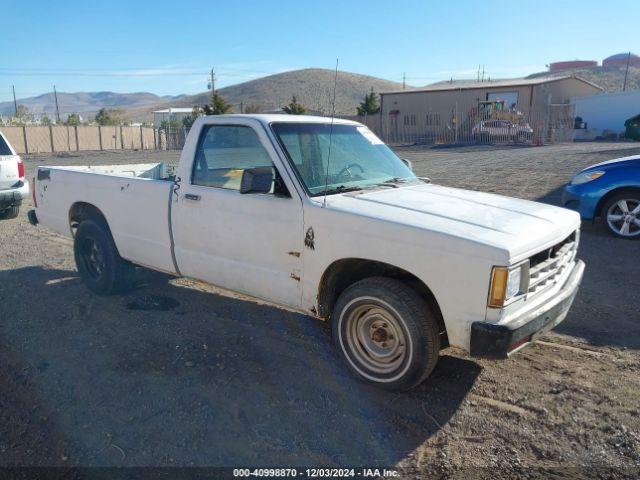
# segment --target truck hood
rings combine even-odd
[[[566,209],[536,202],[512,198],[500,195],[427,184],[364,191],[331,196],[327,197],[327,204],[330,208],[423,229],[436,233],[479,243],[508,252],[510,261],[517,261],[560,241],[580,226],[580,218],[577,213]]]

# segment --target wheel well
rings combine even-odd
[[[356,258],[349,258],[336,261],[327,268],[322,277],[318,294],[318,316],[328,319],[338,298],[344,290],[354,283],[366,278],[380,276],[397,279],[404,283],[418,293],[432,308],[438,320],[442,339],[442,348],[448,346],[448,339],[442,314],[434,295],[425,283],[416,276],[405,270],[383,262]]]
[[[596,207],[595,212],[596,217],[602,217],[602,210],[608,201],[613,197],[619,194],[627,192],[632,192],[640,195],[640,187],[620,187],[615,189],[608,192],[600,199]]]
[[[90,219],[97,221],[102,224],[108,229],[108,223],[103,213],[94,205],[84,202],[75,202],[69,210],[69,223],[72,235],[75,236],[75,231],[82,221]]]

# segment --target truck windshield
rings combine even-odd
[[[398,182],[416,180],[415,174],[380,140],[367,127],[355,125],[320,123],[272,123],[272,128],[278,138],[288,157],[311,196],[330,194],[356,190],[382,184],[392,184]],[[328,167],[327,162],[329,157],[329,144],[331,153]]]

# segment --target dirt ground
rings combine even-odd
[[[538,343],[506,361],[477,361],[451,350],[444,351],[435,372],[423,385],[408,393],[396,394],[379,391],[353,380],[332,349],[328,328],[317,320],[238,297],[221,295],[213,287],[143,271],[139,289],[122,296],[102,298],[89,293],[79,280],[73,263],[71,241],[27,224],[26,206],[18,219],[0,223],[0,466],[399,466],[406,477],[509,478],[637,477],[640,466],[640,242],[612,239],[599,225],[584,224],[579,255],[587,264],[584,282],[567,320]],[[398,154],[413,161],[414,170],[438,183],[557,203],[561,186],[578,170],[593,163],[640,152],[639,144],[582,143],[532,148],[402,148]],[[176,160],[178,152],[100,152],[55,156],[26,156],[29,177],[36,165],[102,164]]]

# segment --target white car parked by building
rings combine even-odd
[[[0,131],[0,220],[16,218],[18,216],[20,207],[24,199],[28,198],[29,194],[29,183],[25,178],[24,165],[22,159],[17,154],[4,135]]]

